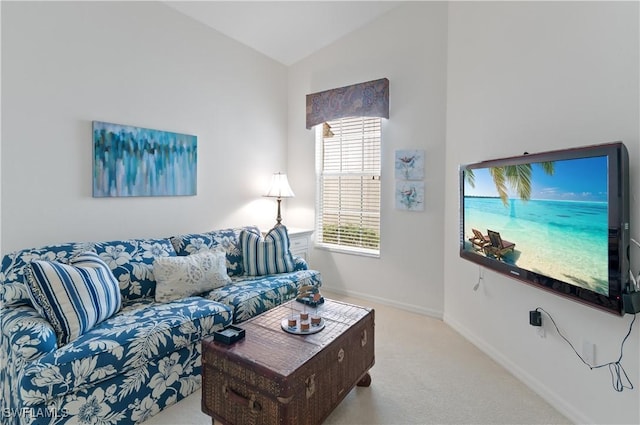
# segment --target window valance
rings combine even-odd
[[[310,94],[306,96],[306,128],[309,129],[316,125],[332,120],[347,117],[376,117],[389,118],[389,81],[386,77],[376,80]]]

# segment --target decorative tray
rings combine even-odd
[[[244,338],[245,334],[245,330],[236,326],[230,325],[222,330],[214,332],[214,340],[226,344],[231,344],[235,342]]]
[[[315,301],[312,296],[305,296],[297,298],[296,297],[296,301],[313,307],[316,307],[321,304],[324,303],[324,298],[320,296],[319,300]]]
[[[317,324],[313,324],[310,319],[303,322],[309,323],[309,329],[302,329],[300,325],[302,321],[299,314],[293,316],[289,315],[281,320],[281,325],[282,329],[287,332],[293,334],[302,335],[313,334],[318,332],[325,328],[325,322],[323,318],[320,318],[320,322]],[[296,326],[289,326],[289,319],[293,319],[291,318],[296,318]]]

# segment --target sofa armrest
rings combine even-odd
[[[293,257],[294,261],[294,271],[308,270],[309,269],[308,264],[304,258],[295,256]]]
[[[57,341],[55,332],[52,326],[34,309],[28,306],[21,306],[9,309],[3,309],[1,313],[0,325],[3,338],[7,338],[11,352],[25,362],[31,362],[57,349]]]

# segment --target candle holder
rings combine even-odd
[[[294,314],[293,303],[290,304],[291,311],[290,315],[281,321],[281,326],[283,330],[289,333],[301,335],[317,333],[325,328],[325,321],[317,312],[317,306],[324,301],[317,287],[310,285],[306,285],[299,288],[296,301],[303,303],[302,311]],[[307,306],[313,307],[313,313],[307,312]]]

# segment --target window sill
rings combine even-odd
[[[363,257],[380,258],[380,254],[379,250],[366,249],[362,248],[348,247],[335,245],[315,243],[314,248],[323,250],[333,252],[352,255],[362,256]]]

